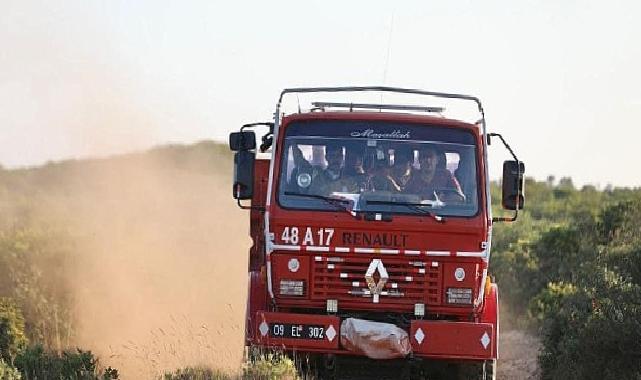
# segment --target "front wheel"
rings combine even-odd
[[[460,364],[458,367],[459,373],[458,380],[496,380],[496,358],[491,360],[486,360],[482,362]]]
[[[496,359],[492,359],[494,360],[486,360],[483,365],[484,368],[482,380],[496,380],[496,369],[497,363]]]

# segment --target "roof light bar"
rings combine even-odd
[[[412,105],[377,104],[357,103],[326,102],[313,102],[312,104],[314,107],[323,109],[328,108],[345,108],[350,110],[350,113],[354,109],[365,109],[388,110],[392,110],[415,111],[433,113],[441,113],[445,111],[445,107],[436,107]]]

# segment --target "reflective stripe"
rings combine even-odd
[[[351,247],[337,247],[321,246],[280,245],[276,244],[271,244],[268,240],[267,244],[269,253],[274,250],[295,251],[324,252],[329,252],[346,253],[352,251],[358,253],[367,253],[372,254],[376,253],[385,254],[396,254],[403,253],[409,255],[420,255],[421,251],[415,250],[406,250],[379,248],[361,247],[349,248]],[[479,252],[474,252],[458,251],[453,254],[449,251],[425,251],[426,256],[450,256],[487,258],[488,254],[487,250]]]
[[[301,246],[297,245],[279,245],[273,244],[272,247],[273,250],[280,250],[295,251],[299,251],[301,250]]]
[[[315,252],[329,252],[329,247],[325,246],[304,246],[305,250]]]
[[[457,252],[456,255],[460,257],[485,257],[486,255],[486,251],[481,251],[483,252]]]

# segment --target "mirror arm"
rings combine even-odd
[[[272,133],[273,131],[274,126],[274,122],[254,122],[256,123],[251,123],[245,124],[241,127],[240,131],[242,132],[243,130],[247,128],[251,128],[259,126],[266,126],[270,127],[270,132],[268,133]]]
[[[501,134],[497,133],[489,133],[488,136],[488,143],[489,141],[489,137],[493,137],[494,136],[499,137],[502,142],[507,149],[510,153],[511,155],[517,163],[520,163],[514,152],[509,145],[505,140]],[[520,173],[520,166],[519,168],[519,175]]]
[[[489,146],[490,137],[494,136],[499,137],[503,144],[513,157],[517,164],[517,173],[518,177],[516,178],[521,178],[521,173],[520,171],[521,167],[520,162],[512,149],[509,145],[505,140],[501,134],[497,133],[488,133],[488,144]],[[517,220],[518,216],[518,211],[519,207],[518,205],[521,194],[521,186],[517,186],[517,205],[514,211],[514,215],[510,218],[511,217],[493,217],[491,222],[513,222]]]
[[[253,128],[259,126],[265,126],[269,127],[268,132],[261,137],[262,143],[260,146],[260,152],[264,152],[271,147],[273,142],[273,138],[274,122],[256,122],[254,123],[245,124],[240,128],[241,133],[245,128]]]
[[[513,222],[517,220],[518,214],[518,207],[515,211],[514,209],[514,213],[513,217],[493,217],[492,220],[493,224],[495,222]]]

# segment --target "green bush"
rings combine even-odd
[[[553,273],[564,281],[547,285],[530,303],[530,315],[540,323],[543,340],[543,349],[540,359],[543,380],[565,378],[596,379],[602,380],[617,379],[641,379],[641,283],[641,244],[639,240],[641,222],[638,200],[624,200],[605,207],[593,224],[575,220],[562,231],[553,231],[554,235],[544,236],[539,243],[549,250],[539,256],[547,273]]]
[[[554,316],[558,314],[565,299],[577,292],[577,287],[568,283],[561,282],[559,283],[549,283],[546,289],[542,291],[530,301],[529,310],[529,317],[540,323],[549,318],[554,318]]]
[[[555,185],[553,179],[545,183],[527,180],[527,206],[516,224],[497,224],[494,230],[492,259],[490,268],[502,290],[502,300],[514,314],[521,316],[519,326],[538,326],[543,348],[539,358],[543,379],[641,379],[641,279],[641,190],[618,189],[599,191],[592,187],[576,190],[568,178]]]
[[[5,360],[0,359],[0,380],[19,380],[21,379],[21,375],[19,371],[15,368],[3,361]]]
[[[25,329],[24,320],[20,311],[12,300],[5,298],[0,298],[0,360],[4,360],[7,364],[13,364],[17,355],[24,350],[27,344],[27,340],[24,329]]]
[[[641,287],[623,280],[614,273],[605,271],[600,277],[595,278],[596,284],[590,288],[580,288],[575,291],[557,291],[549,300],[547,316],[543,321],[543,343],[544,349],[540,357],[542,380],[567,378],[608,380],[621,379],[641,379],[641,301]]]
[[[265,352],[258,350],[250,355],[250,358],[243,367],[243,372],[241,376],[227,373],[221,371],[203,367],[188,367],[164,374],[159,380],[238,380],[242,379],[247,380],[294,380],[299,378],[294,362],[291,359],[279,352]]]
[[[99,360],[89,351],[85,351],[78,349],[75,351],[64,351],[60,354],[53,352],[46,352],[41,345],[37,345],[27,349],[17,357],[15,363],[17,367],[26,379],[59,379],[82,380],[103,380],[118,379],[118,371],[112,368],[101,370],[99,366]]]
[[[61,349],[70,344],[69,338],[73,336],[69,284],[69,271],[67,266],[72,250],[70,239],[65,232],[56,228],[43,226],[30,226],[4,230],[0,229],[0,268],[6,269],[5,275],[0,276],[0,296],[10,297],[20,309],[24,318],[25,332],[30,341],[42,344],[49,349]]]
[[[167,373],[159,380],[231,380],[234,378],[227,374],[219,371],[215,371],[211,369],[202,367],[188,367],[183,369],[179,369],[171,373]]]
[[[270,352],[268,353],[260,353],[253,356],[252,360],[248,361],[243,369],[243,378],[250,380],[273,380],[288,379],[293,380],[298,378],[298,376],[295,364],[292,360],[283,354],[278,352]]]

